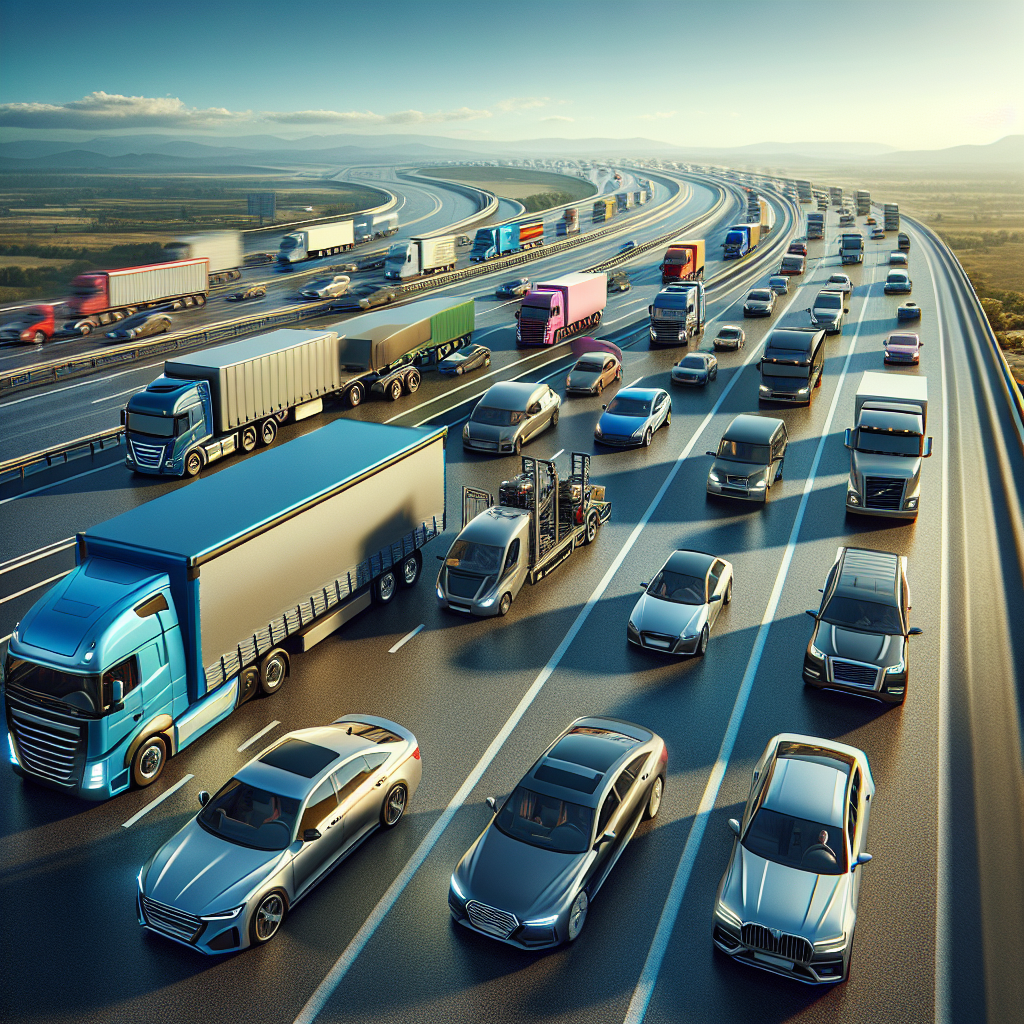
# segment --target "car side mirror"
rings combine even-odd
[[[908,636],[912,636],[921,635],[923,632],[922,628],[918,627],[913,627],[908,630]]]
[[[849,314],[850,311],[849,308],[844,308],[844,314]]]
[[[614,840],[617,834],[612,830],[606,830],[603,834],[597,841],[595,844],[594,849],[598,849],[607,842]]]
[[[740,832],[740,824],[739,820],[731,817],[728,821],[728,824],[733,833],[739,838]]]
[[[607,410],[607,405],[605,404],[606,405],[602,405],[602,410]]]
[[[806,609],[805,614],[817,620],[817,611],[812,609]]]
[[[446,558],[448,556],[439,554],[435,556],[438,560],[443,562]]]
[[[317,828],[305,829],[302,835],[302,842],[311,842],[321,838],[321,833]]]
[[[860,866],[869,862],[873,859],[872,855],[866,852],[862,852],[856,857],[855,866]]]
[[[929,457],[932,453],[932,437],[926,437],[924,443],[922,457]]]
[[[639,585],[642,590],[646,590],[649,584],[647,582],[643,582]]]
[[[124,681],[117,679],[112,681],[111,688],[112,704],[121,704],[124,697]]]
[[[498,810],[496,799],[493,797],[487,797],[485,802],[491,810],[496,814]]]
[[[718,602],[722,600],[722,595],[718,594],[712,595],[709,599],[709,603]]]
[[[844,434],[844,446],[848,449],[852,448],[852,428],[846,428]]]
[[[924,347],[924,344],[926,343],[918,341],[918,346],[919,348]]]
[[[198,801],[201,807],[205,807],[208,803],[210,799],[210,792],[203,790],[198,793]]]
[[[717,457],[717,453],[713,451],[708,450],[705,454],[710,457],[715,458]]]
[[[648,310],[650,315],[654,314],[653,313],[653,305],[649,305]]]

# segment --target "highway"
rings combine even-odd
[[[477,338],[495,351],[491,369],[442,387],[429,373],[412,399],[367,402],[344,416],[448,426],[448,534],[431,545],[419,588],[358,619],[296,661],[283,693],[249,703],[170,763],[157,785],[98,805],[85,805],[0,772],[2,892],[10,909],[0,946],[10,977],[5,1018],[14,1021],[503,1021],[1005,1021],[1019,1015],[1024,962],[1017,934],[1024,915],[1024,802],[1020,737],[1024,644],[1015,626],[1024,603],[1020,493],[1024,462],[967,301],[944,252],[913,225],[910,263],[925,349],[917,372],[929,378],[929,424],[936,454],[925,464],[920,517],[911,525],[843,515],[849,456],[842,444],[861,372],[882,369],[882,345],[903,299],[882,294],[890,242],[867,242],[865,263],[846,268],[855,284],[845,331],[828,340],[824,380],[809,408],[763,408],[787,420],[791,441],[784,480],[763,509],[707,501],[707,456],[733,415],[757,410],[759,344],[773,325],[807,325],[806,306],[838,262],[836,213],[829,211],[826,240],[809,243],[808,269],[769,321],[746,321],[746,349],[719,355],[719,379],[705,389],[673,390],[673,422],[643,451],[603,450],[592,439],[601,399],[564,398],[565,351],[517,352],[511,304],[492,299],[494,276],[443,290],[477,299]],[[195,812],[199,789],[215,790],[267,741],[353,711],[385,715],[412,729],[423,751],[423,782],[401,827],[373,837],[290,915],[272,944],[235,956],[208,959],[139,929],[134,910],[137,867]],[[640,828],[591,907],[584,932],[573,945],[546,955],[522,953],[452,925],[445,898],[451,869],[491,817],[484,798],[506,794],[560,729],[582,714],[612,715],[653,727],[669,745],[669,778],[660,816]],[[726,822],[743,807],[753,763],[770,736],[783,730],[837,738],[867,751],[877,786],[850,981],[834,989],[812,989],[728,962],[710,945],[712,902],[733,841]],[[466,455],[458,442],[462,422],[489,379],[548,379],[564,397],[559,424],[528,445],[527,454],[592,451],[594,481],[605,485],[614,513],[594,544],[519,597],[504,620],[463,620],[436,609],[430,564],[457,532],[462,486],[496,488],[517,470],[516,459]],[[901,708],[803,689],[799,671],[819,588],[843,543],[895,551],[908,557],[915,637],[907,701]],[[71,567],[71,548],[48,551],[81,529],[184,483],[133,479],[111,452],[0,488],[5,525],[0,541],[0,636],[8,634],[48,579]],[[678,662],[626,647],[625,622],[640,587],[675,546],[712,551],[735,564],[735,598],[717,621],[706,658]],[[669,388],[669,368],[682,352],[647,348],[645,307],[660,284],[657,250],[628,263],[633,289],[612,299],[599,332],[624,348],[624,382]],[[82,424],[92,403],[113,409],[146,380],[128,376],[78,385],[39,405],[40,422]],[[753,254],[747,278],[711,291],[705,350],[722,322],[740,323],[746,290],[776,269]],[[622,244],[618,237],[528,266],[532,278],[595,264]],[[714,191],[695,184],[675,223],[692,220],[713,207]],[[731,199],[704,236],[713,255],[738,210]],[[782,204],[774,238],[803,233]],[[279,444],[326,421],[326,416],[283,429]]]

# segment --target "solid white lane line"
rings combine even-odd
[[[135,366],[131,369],[101,377],[93,378],[73,384],[18,398],[0,404],[0,408],[4,408],[25,402],[38,399],[69,390],[104,382],[122,376],[133,373],[137,373],[150,367]]]
[[[133,394],[141,390],[141,388],[135,387],[137,388],[132,388],[93,400],[92,400],[90,404],[96,404],[129,394]]]
[[[12,634],[8,634],[0,639],[0,643],[4,643],[8,641],[13,635],[13,632]]]
[[[111,465],[100,467],[64,478],[47,485],[44,485],[11,497],[0,499],[0,506],[15,500],[24,498],[65,485],[67,483],[80,478],[110,469],[114,462]]]
[[[671,884],[648,954],[624,1019],[624,1024],[641,1024],[645,1017],[708,821],[713,810],[729,763],[772,623],[778,608],[820,462],[829,434],[868,305],[865,300],[835,391],[804,488],[785,552],[748,661],[715,763],[711,772]]]
[[[633,381],[625,386],[627,388],[633,387],[640,381],[644,379],[644,375],[640,376]]]
[[[733,387],[758,350],[756,346],[723,390],[719,398],[675,461],[659,490],[558,647],[467,778],[362,925],[295,1019],[295,1024],[312,1024],[416,873],[458,811],[469,797],[500,750],[555,670],[657,509],[702,434],[722,406]]]
[[[60,579],[69,574],[73,570],[67,570],[17,592],[6,596],[0,599],[0,605],[8,602],[42,587],[48,584]]]
[[[560,455],[564,453],[565,449],[561,449],[549,458],[549,461],[553,461],[559,457]]]
[[[389,653],[394,654],[425,628],[425,624],[421,624],[395,644],[394,646],[389,649]]]
[[[75,538],[66,538],[0,564],[0,575],[50,556],[75,545]]]
[[[188,774],[178,782],[148,804],[138,812],[121,825],[124,828],[128,829],[144,816],[194,778],[193,774]]]
[[[275,720],[259,731],[237,748],[237,752],[242,752],[248,748],[268,733],[281,724],[279,721]]]

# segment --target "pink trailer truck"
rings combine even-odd
[[[607,274],[603,273],[573,273],[548,282],[539,283],[524,296],[520,309],[517,313],[517,346],[552,345],[570,336],[597,326],[600,321],[607,298]]]

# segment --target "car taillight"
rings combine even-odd
[[[421,759],[420,748],[417,746],[413,752],[412,755],[413,758],[419,760]]]
[[[663,744],[660,755],[659,760],[662,764],[667,764],[667,747]]]

